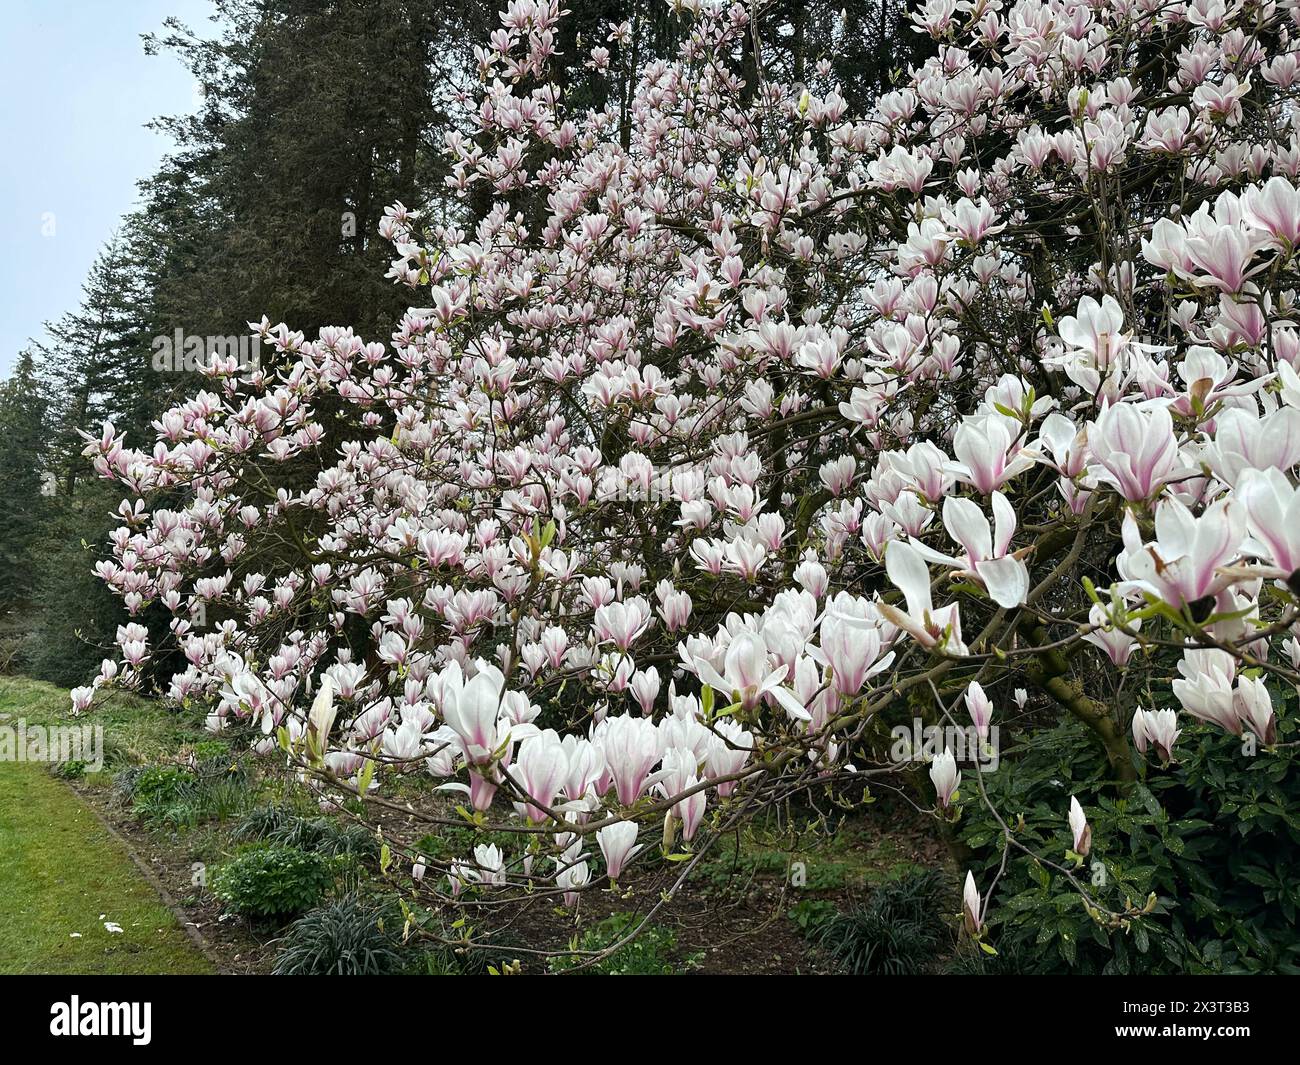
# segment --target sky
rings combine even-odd
[[[138,200],[136,181],[149,176],[171,145],[167,136],[143,128],[155,116],[191,112],[196,104],[195,82],[174,54],[145,55],[140,35],[162,29],[163,19],[173,14],[206,37],[214,34],[211,0],[0,0],[0,378],[8,375],[29,338],[40,334],[43,323],[78,305],[82,281],[97,252]]]

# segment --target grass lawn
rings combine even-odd
[[[195,974],[213,971],[123,849],[69,787],[52,776],[44,765],[0,761],[0,974]],[[68,696],[61,689],[31,681],[0,679],[0,712],[8,716],[0,722],[12,725],[21,716],[33,723],[63,716],[55,707]],[[122,927],[120,934],[106,930],[106,921]]]

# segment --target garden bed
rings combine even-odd
[[[107,706],[95,719],[105,726],[106,767],[98,773],[62,768],[63,782],[50,779],[40,767],[28,767],[56,790],[67,788],[117,834],[198,933],[221,973],[241,975],[273,971],[290,919],[249,919],[232,912],[213,890],[213,878],[223,865],[264,845],[300,844],[313,833],[342,838],[358,856],[350,862],[345,884],[369,899],[391,898],[409,871],[396,861],[386,877],[366,837],[345,811],[323,815],[303,788],[274,769],[274,759],[254,761],[234,745],[205,735],[196,718],[129,696]],[[686,889],[658,907],[637,944],[598,964],[598,972],[745,973],[825,973],[838,968],[827,951],[813,943],[818,927],[867,900],[879,885],[943,865],[943,852],[926,822],[903,803],[886,801],[838,821],[812,810],[787,811],[778,824],[758,823],[720,841],[696,868]],[[536,952],[592,951],[603,948],[638,926],[659,899],[660,881],[651,869],[628,875],[615,890],[586,892],[576,912],[559,907],[555,898],[541,895],[514,908],[494,949],[479,951],[406,949],[406,972],[474,971],[506,967],[519,960],[523,972],[560,971],[578,966],[588,954],[550,959]],[[388,808],[375,825],[397,853],[414,849],[459,856],[471,837],[467,830],[430,828],[418,815]],[[9,678],[0,687],[0,707],[33,723],[66,721],[66,693],[52,686]],[[430,783],[413,777],[394,790],[419,810],[454,817],[451,805],[430,793]],[[938,967],[947,948],[941,948],[927,964]],[[342,880],[327,895],[346,895]],[[946,911],[956,912],[955,900],[944,900]]]

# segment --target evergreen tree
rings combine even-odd
[[[152,368],[149,331],[145,318],[148,296],[144,275],[130,231],[132,220],[127,219],[127,229],[113,236],[97,257],[83,285],[81,305],[45,327],[46,339],[36,345],[39,372],[51,396],[51,466],[61,496],[72,496],[80,479],[91,473],[81,454],[84,443],[77,430],[93,431],[107,419],[138,440],[164,399],[165,380]]]
[[[24,351],[20,356],[13,375],[0,386],[0,618],[8,621],[14,611],[26,605],[32,595],[34,583],[34,557],[42,531],[45,503],[43,494],[47,437],[45,424],[47,404],[31,351]]]

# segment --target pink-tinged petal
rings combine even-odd
[[[1029,590],[1029,572],[1024,562],[1009,556],[999,559],[986,561],[976,565],[976,572],[985,585],[992,599],[1000,606],[1007,609],[1023,605]]]
[[[716,670],[706,659],[698,657],[694,661],[696,674],[701,681],[722,695],[729,698],[732,693],[731,685]]]
[[[993,557],[1000,557],[1006,554],[1017,527],[1017,519],[1014,508],[1004,494],[1000,491],[992,493],[992,507],[994,515],[995,531]]]
[[[992,556],[992,537],[988,520],[978,505],[968,498],[950,497],[945,502],[943,510],[943,523],[950,536],[964,547],[972,565]]]
[[[772,688],[771,693],[790,716],[797,720],[807,722],[812,720],[812,716],[802,702],[789,690],[783,687]]]
[[[919,621],[931,610],[930,575],[927,565],[911,545],[902,541],[894,541],[888,547],[886,553],[886,569],[891,582],[904,594],[909,613]]]

